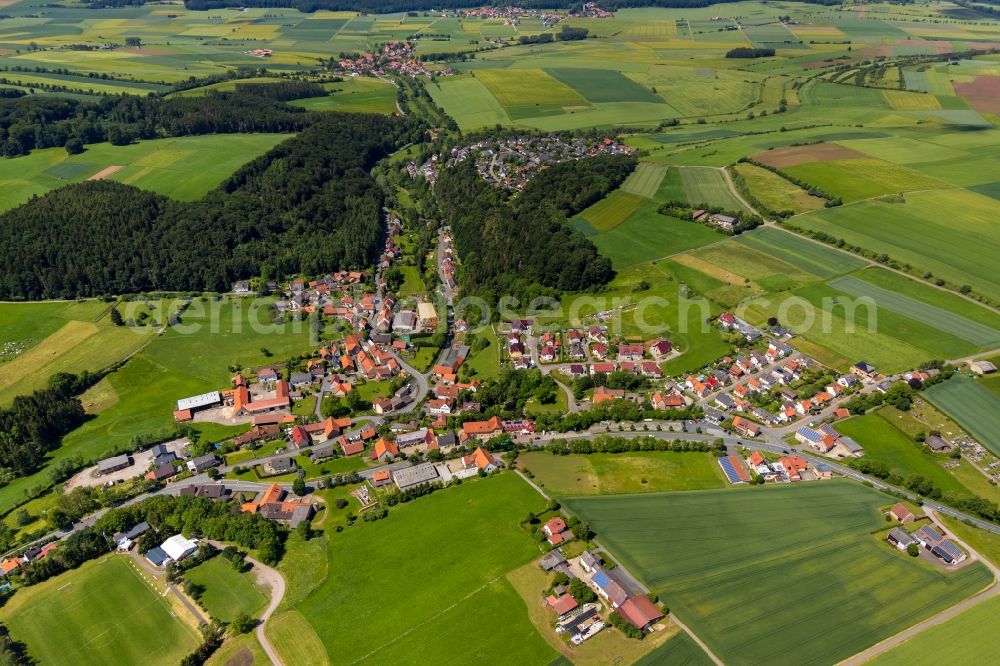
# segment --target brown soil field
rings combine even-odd
[[[754,155],[753,159],[767,165],[778,168],[790,167],[809,163],[851,159],[870,159],[869,155],[847,148],[835,143],[823,143],[801,146],[796,146],[761,152]]]

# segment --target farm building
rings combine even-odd
[[[433,482],[439,479],[438,473],[435,467],[432,463],[424,463],[410,467],[394,471],[393,476],[393,480],[396,486],[402,491],[406,490]]]
[[[644,631],[656,622],[664,617],[664,613],[652,602],[644,596],[636,596],[628,599],[619,607],[615,611],[624,619],[637,628]]]
[[[197,552],[198,548],[198,544],[196,540],[192,540],[185,537],[180,533],[169,538],[161,544],[159,548],[164,552],[171,561],[178,562]]]
[[[952,447],[951,443],[939,435],[930,435],[925,439],[925,443],[932,451],[941,452],[950,451]]]
[[[579,606],[576,601],[570,594],[565,594],[559,597],[550,594],[545,600],[559,618],[574,610]]]
[[[916,543],[916,540],[907,532],[899,527],[895,527],[889,531],[886,538],[889,543],[895,546],[901,551],[905,551],[909,545]]]
[[[973,373],[980,375],[990,374],[996,372],[997,368],[992,362],[986,361],[973,361],[968,364]]]
[[[736,455],[731,455],[725,457],[719,458],[719,463],[730,484],[739,484],[746,483],[751,479],[742,461]]]
[[[889,515],[898,522],[903,524],[911,522],[914,520],[914,515],[907,507],[900,503],[897,503],[890,508]]]
[[[109,458],[99,461],[97,466],[99,475],[109,474],[126,468],[132,465],[132,460],[128,454],[121,455]]]
[[[186,412],[189,418],[198,411],[211,408],[217,407],[222,405],[222,397],[219,391],[214,391],[177,400],[177,409],[175,416]]]

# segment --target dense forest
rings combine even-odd
[[[47,453],[60,445],[62,437],[82,424],[86,416],[81,401],[75,397],[87,387],[94,378],[86,374],[79,376],[60,372],[52,377],[47,388],[28,395],[16,397],[9,408],[0,409],[0,485],[5,485],[15,478],[35,472],[40,468]]]
[[[9,157],[24,155],[37,148],[64,147],[73,140],[86,144],[108,141],[116,145],[125,145],[137,139],[217,133],[260,132],[299,132],[315,120],[316,115],[273,98],[274,92],[262,86],[245,86],[239,93],[211,93],[203,96],[165,97],[116,96],[88,102],[53,96],[31,96],[19,98],[0,98],[0,156]],[[280,90],[299,85],[293,82],[276,84]]]
[[[495,304],[501,295],[511,295],[526,301],[537,296],[590,289],[607,283],[615,276],[611,264],[585,236],[568,224],[566,217],[598,199],[618,185],[634,167],[634,160],[617,157],[599,157],[556,165],[530,183],[520,195],[511,199],[482,179],[470,162],[442,171],[435,189],[443,214],[453,229],[458,253],[462,260],[460,280],[466,294],[479,296]]]
[[[19,299],[64,298],[145,291],[228,291],[233,280],[259,275],[272,277],[301,272],[311,274],[370,265],[380,249],[383,232],[381,191],[369,173],[373,165],[399,145],[418,138],[422,127],[415,121],[364,114],[324,114],[308,128],[248,164],[199,202],[183,203],[112,181],[92,181],[71,185],[38,197],[0,216],[0,298]]]

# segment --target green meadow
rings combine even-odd
[[[551,493],[561,496],[594,495],[681,490],[693,490],[724,487],[724,476],[713,454],[697,452],[667,452],[624,454],[597,454],[556,456],[546,452],[530,452],[519,455],[519,462],[534,474],[534,481]]]
[[[870,662],[874,666],[916,666],[938,663],[943,660],[953,660],[957,663],[984,663],[990,661],[1000,649],[1000,632],[996,631],[998,614],[1000,610],[1000,598],[993,597],[982,602],[939,625],[931,627],[904,642],[900,645],[878,656]]]
[[[515,661],[519,663],[546,663],[556,656],[528,620],[522,601],[504,575],[539,555],[538,547],[518,524],[530,512],[542,512],[544,500],[514,473],[506,473],[494,478],[472,481],[390,509],[388,518],[372,523],[361,523],[329,538],[327,576],[295,605],[295,610],[315,632],[331,661],[380,663],[412,659],[422,662],[475,659]],[[285,640],[284,631],[295,632],[295,626],[268,627],[268,633],[278,641]],[[422,581],[421,585],[403,585],[395,574],[405,571],[408,578]],[[482,631],[481,622],[485,616],[504,631]],[[359,631],[344,631],[343,617],[349,617]],[[390,632],[378,631],[387,625],[395,628]]]
[[[264,592],[256,585],[252,572],[237,572],[228,560],[220,556],[216,556],[185,572],[184,580],[204,587],[200,602],[207,610],[211,617],[226,622],[232,622],[235,617],[241,613],[246,613],[255,618],[266,606],[268,600]]]
[[[40,584],[17,591],[0,611],[0,617],[15,639],[26,644],[29,654],[41,663],[118,664],[124,663],[175,664],[193,650],[201,641],[197,631],[176,616],[177,612],[156,588],[142,577],[128,557],[111,555],[86,563],[78,569],[50,579]]]
[[[788,642],[809,646],[807,663],[832,663],[844,659],[981,590],[992,582],[991,572],[978,562],[951,573],[904,555],[871,532],[885,525],[877,508],[892,501],[890,497],[846,480],[820,483],[752,488],[566,499],[567,506],[589,524],[612,555],[651,588],[727,664],[802,664],[803,652],[787,650]],[[770,584],[777,580],[796,581],[787,585]]]

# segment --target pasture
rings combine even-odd
[[[121,167],[106,178],[182,200],[196,200],[217,186],[241,166],[289,137],[284,134],[229,134],[167,138],[141,141],[125,146],[116,146],[106,143],[88,145],[84,153],[70,156],[63,148],[37,150],[26,156],[0,160],[0,211],[20,205],[34,195],[40,195],[67,184],[87,180],[111,166]]]
[[[388,518],[372,523],[360,523],[331,538],[326,554],[329,572],[323,581],[294,606],[312,627],[330,656],[338,661],[382,663],[406,658],[424,662],[503,659],[523,663],[546,663],[556,656],[528,620],[523,603],[504,575],[539,555],[538,548],[517,524],[530,512],[540,513],[545,505],[541,497],[516,475],[508,473],[493,478],[473,481],[391,509]],[[393,571],[424,582],[418,586],[401,586]],[[478,626],[484,616],[504,631],[484,631]],[[343,618],[349,616],[354,627],[369,627],[373,631],[344,631]],[[379,626],[394,626],[393,632],[376,631]]]
[[[598,232],[605,232],[615,228],[640,208],[647,200],[644,196],[625,190],[623,186],[581,212],[574,222],[575,226],[588,236]]]
[[[661,596],[674,612],[727,663],[821,664],[837,662],[983,589],[993,579],[987,568],[977,563],[951,573],[906,557],[869,532],[884,525],[877,508],[892,501],[887,496],[846,480],[772,487],[568,499],[564,503],[591,526],[611,554]],[[807,653],[787,650],[787,641],[811,646]],[[768,585],[777,577],[796,584]]]
[[[653,200],[642,205],[622,222],[608,231],[590,237],[600,252],[611,259],[616,269],[658,259],[723,240],[722,236],[704,225],[665,216],[657,212],[658,204]]]
[[[972,436],[996,454],[1000,456],[1000,397],[967,376],[958,376],[931,387],[925,391],[926,398],[939,409],[954,420]]]
[[[178,612],[158,589],[142,578],[128,557],[111,555],[86,563],[78,569],[52,578],[40,584],[18,591],[0,611],[0,618],[16,639],[25,643],[31,656],[43,663],[109,664],[175,664],[195,648],[201,640],[197,631],[177,616]]]
[[[517,460],[534,474],[534,480],[550,493],[560,496],[594,495],[683,490],[693,490],[724,487],[724,478],[714,456],[710,453],[692,452],[647,452],[556,456],[544,451],[522,453]]]
[[[184,576],[185,580],[205,587],[200,600],[211,616],[225,622],[231,622],[239,613],[246,613],[255,617],[266,607],[268,599],[263,591],[257,587],[251,572],[236,572],[229,561],[220,556],[216,556],[185,572]]]

